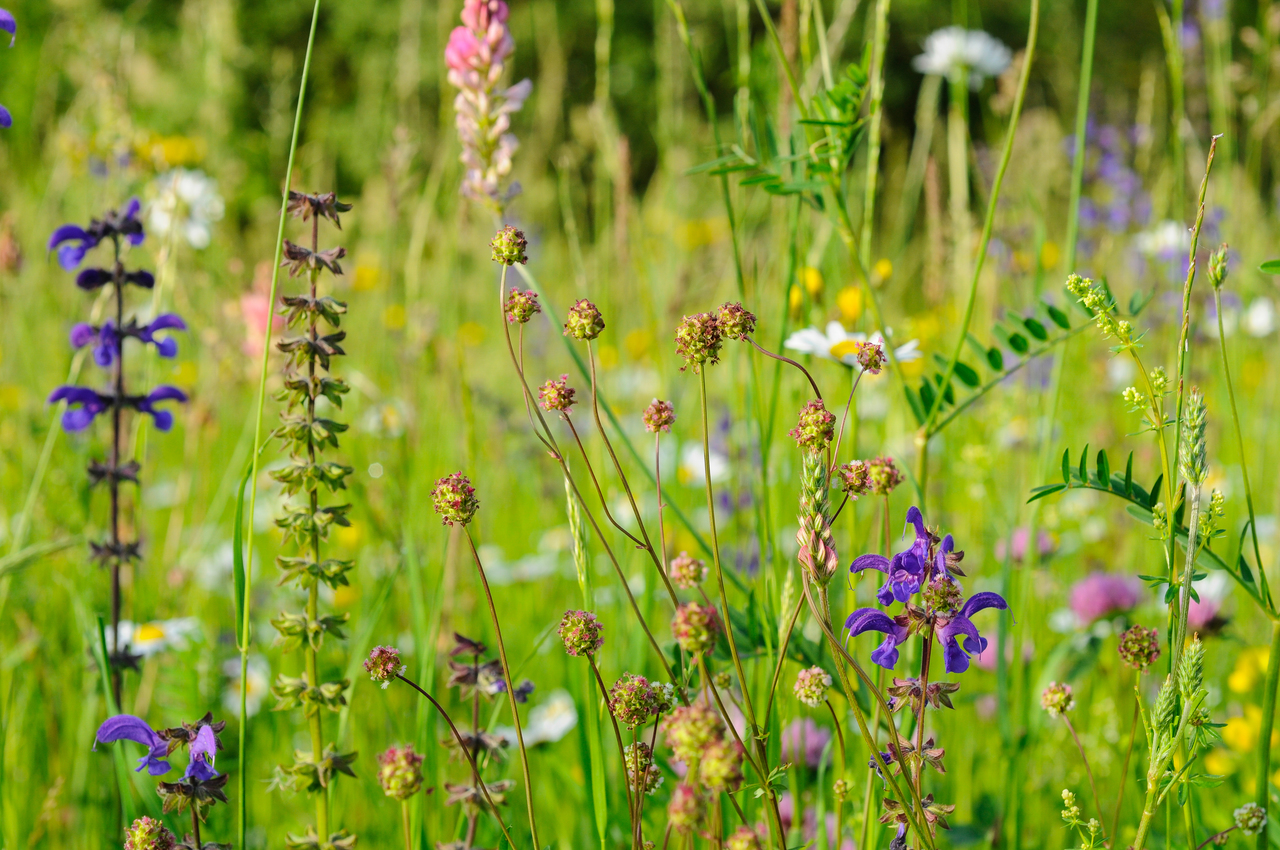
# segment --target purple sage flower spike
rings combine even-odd
[[[190,761],[184,774],[184,778],[194,778],[201,781],[216,778],[219,774],[213,767],[218,747],[216,736],[211,726],[205,725],[200,728],[190,746]]]
[[[71,386],[63,386],[56,389],[48,398],[48,404],[66,400],[68,407],[62,417],[61,423],[66,432],[75,432],[83,430],[89,426],[95,417],[105,411],[109,407],[110,398],[102,396],[97,392],[87,388]]]
[[[138,772],[145,767],[152,776],[160,776],[170,771],[170,764],[164,758],[168,753],[168,743],[142,719],[135,716],[122,714],[108,718],[99,728],[96,735],[96,743],[110,743],[121,740],[128,740],[147,746],[148,752],[139,761]]]
[[[845,627],[851,638],[867,631],[883,632],[887,636],[880,646],[870,654],[874,663],[887,669],[893,669],[899,657],[898,647],[908,639],[909,627],[884,612],[873,608],[864,608],[853,612],[846,621]]]
[[[953,617],[946,621],[939,621],[936,632],[944,647],[945,669],[947,673],[963,673],[969,668],[971,654],[984,652],[989,642],[980,635],[970,618],[976,612],[990,608],[1004,610],[1008,608],[1007,602],[999,595],[993,592],[979,592],[970,597]],[[963,635],[963,644],[957,639]]]
[[[57,250],[59,264],[67,271],[71,271],[79,266],[87,252],[96,246],[100,240],[79,226],[68,224],[57,228],[51,236],[48,246],[49,251]],[[93,288],[78,280],[77,283],[83,288]],[[110,279],[109,273],[107,279],[96,285],[101,285]],[[106,270],[96,270],[104,274]]]

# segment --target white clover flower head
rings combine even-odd
[[[978,89],[986,78],[999,76],[1012,62],[1012,50],[996,38],[983,30],[970,30],[957,26],[950,26],[931,33],[924,42],[924,52],[913,60],[913,67],[920,73],[945,77],[953,83],[968,82],[969,88]]]
[[[212,242],[212,225],[223,218],[226,206],[218,192],[216,180],[201,171],[177,168],[158,176],[153,185],[155,197],[148,209],[148,221],[150,229],[162,238],[177,234],[193,248],[199,250],[206,248]]]

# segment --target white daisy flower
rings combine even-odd
[[[248,716],[254,716],[260,711],[264,700],[270,693],[270,668],[266,659],[259,655],[250,655],[248,659],[246,680],[248,684],[245,696],[246,712]],[[228,659],[222,666],[223,672],[228,679],[228,683],[222,694],[222,707],[229,714],[238,715],[240,708],[240,658]]]
[[[193,617],[166,619],[137,624],[127,620],[119,621],[119,636],[121,646],[129,648],[134,654],[144,657],[150,657],[168,649],[185,650],[192,639],[198,638],[200,634],[200,621]],[[113,634],[111,627],[106,625],[106,639],[109,652],[115,652],[115,647],[112,640]]]
[[[523,738],[526,746],[556,742],[562,739],[578,724],[578,714],[573,697],[566,691],[561,689],[551,693],[544,702],[533,708],[523,729]],[[510,727],[497,727],[494,732],[513,742],[516,738],[515,729]]]
[[[156,197],[149,207],[148,217],[150,229],[162,238],[175,232],[197,250],[207,248],[212,238],[212,224],[222,219],[225,211],[224,201],[217,191],[216,181],[201,171],[178,168],[157,177],[154,186]]]
[[[814,327],[806,328],[790,335],[784,343],[784,348],[801,353],[815,356],[853,366],[857,365],[857,346],[868,341],[884,347],[884,336],[878,331],[868,336],[862,333],[848,333],[841,323],[834,320],[828,323],[824,332]],[[895,358],[900,362],[908,362],[918,359],[924,355],[918,350],[919,340],[912,340],[894,349]]]
[[[998,76],[1011,64],[1012,51],[997,38],[982,30],[967,30],[957,25],[934,31],[924,41],[924,52],[913,60],[913,67],[920,73],[945,77],[953,83],[959,83],[967,78],[970,88],[978,89],[986,78]]]

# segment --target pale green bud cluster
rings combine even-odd
[[[1205,653],[1205,646],[1197,634],[1183,653],[1179,663],[1178,676],[1178,682],[1179,690],[1184,700],[1190,701],[1194,695],[1203,688],[1203,673]]]
[[[1159,692],[1153,714],[1153,718],[1155,726],[1162,729],[1170,726],[1174,722],[1178,689],[1175,685],[1173,676],[1167,676]]]
[[[1062,790],[1063,809],[1061,815],[1063,820],[1069,825],[1076,825],[1080,822],[1081,810],[1077,804],[1075,795],[1068,789]]]
[[[1224,243],[1210,255],[1208,272],[1211,285],[1216,290],[1221,288],[1228,274],[1227,251],[1228,246]]]
[[[1222,528],[1225,514],[1225,499],[1221,491],[1215,488],[1212,492],[1208,508],[1199,515],[1199,535],[1202,540],[1208,540],[1218,529]]]
[[[1168,522],[1167,509],[1163,502],[1158,502],[1154,507],[1152,511],[1154,528],[1163,536],[1167,529]]]
[[[1207,478],[1207,451],[1206,438],[1207,410],[1203,396],[1198,389],[1193,389],[1189,395],[1183,419],[1183,426],[1186,432],[1185,438],[1179,449],[1179,470],[1183,478],[1193,487],[1198,488],[1202,486]]]
[[[1262,808],[1252,801],[1238,808],[1233,813],[1234,821],[1238,829],[1245,835],[1259,835],[1266,826],[1268,818],[1266,809]]]
[[[1133,331],[1130,322],[1116,319],[1114,301],[1104,287],[1091,280],[1072,273],[1066,283],[1066,287],[1094,316],[1096,324],[1104,336],[1115,339],[1123,347],[1132,346],[1135,342],[1132,335]]]
[[[1149,379],[1153,390],[1156,394],[1163,395],[1169,390],[1170,382],[1166,372],[1163,367],[1157,366],[1150,372]]]
[[[1122,396],[1128,405],[1130,410],[1136,412],[1145,410],[1149,404],[1149,400],[1146,394],[1134,387],[1128,387],[1123,391]]]

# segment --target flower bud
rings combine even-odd
[[[833,795],[837,801],[842,802],[847,799],[853,790],[851,783],[844,778],[835,780],[832,787]]]
[[[867,462],[856,460],[844,464],[837,468],[836,475],[841,490],[854,499],[867,493],[870,485],[869,476],[870,470]]]
[[[377,646],[371,652],[369,658],[364,661],[364,668],[370,675],[371,680],[380,683],[383,689],[387,688],[388,684],[398,676],[406,672],[407,666],[402,663],[398,649],[390,646]]]
[[[1145,672],[1160,655],[1158,632],[1153,628],[1149,629],[1140,625],[1133,625],[1121,635],[1118,649],[1119,655],[1124,662],[1139,672]]]
[[[754,333],[757,319],[755,315],[748,311],[739,302],[727,302],[719,308],[717,319],[724,338],[745,341],[750,334]]]
[[[479,507],[479,502],[469,479],[459,471],[438,479],[432,492],[434,510],[442,519],[443,524],[452,526],[456,524],[466,526],[473,518]]]
[[[695,657],[710,653],[714,649],[719,629],[719,621],[716,611],[713,607],[690,602],[680,606],[675,613],[672,623],[672,631],[676,641],[680,647]]]
[[[646,429],[649,433],[668,432],[676,417],[673,406],[670,402],[660,400],[655,398],[646,409],[642,419]]]
[[[598,651],[604,642],[603,627],[598,621],[595,614],[580,610],[570,610],[565,613],[559,627],[559,634],[563,641],[566,652],[572,656],[589,656]]]
[[[567,416],[571,407],[575,404],[575,390],[567,385],[567,374],[562,374],[559,380],[548,379],[544,385],[539,389],[539,402],[546,411],[560,411],[563,415]]]
[[[884,457],[879,457],[866,462],[867,466],[868,488],[870,493],[877,496],[887,496],[906,479],[898,469],[892,458]]]
[[[650,795],[655,794],[664,781],[661,771],[654,762],[652,750],[648,744],[641,742],[624,747],[624,761],[628,777],[633,788],[639,788],[646,794]]]
[[[125,831],[125,837],[124,850],[172,850],[176,843],[175,837],[162,823],[147,816],[143,816],[136,819]]]
[[[807,452],[816,452],[826,449],[834,438],[835,415],[826,410],[823,400],[815,400],[808,403],[801,411],[797,426],[789,432],[800,448]]]
[[[793,689],[794,694],[802,703],[815,708],[823,704],[826,699],[827,691],[831,688],[833,681],[831,676],[822,668],[818,665],[799,671]]]
[[[1210,283],[1215,290],[1220,289],[1228,276],[1228,247],[1224,242],[1218,249],[1211,253],[1208,266],[1208,272]]]
[[[564,335],[583,341],[588,341],[596,339],[606,326],[599,309],[587,299],[581,299],[570,308],[564,328]]]
[[[513,288],[509,293],[504,309],[508,323],[524,324],[530,321],[533,315],[542,312],[537,293],[532,290],[523,291]]]
[[[1254,802],[1248,802],[1234,811],[1233,816],[1236,826],[1244,835],[1260,835],[1265,828],[1268,820],[1267,811]]]
[[[886,362],[886,356],[882,346],[873,342],[857,342],[855,346],[855,357],[860,367],[866,372],[874,375],[881,372]]]
[[[699,777],[704,785],[713,793],[734,793],[742,784],[743,747],[735,740],[722,740],[711,743],[703,752],[699,765]]]
[[[703,365],[719,363],[719,351],[723,344],[723,334],[716,315],[711,313],[700,313],[685,317],[676,331],[676,354],[685,360],[685,366],[681,367],[681,371],[691,367],[695,373],[699,373]]]
[[[1205,652],[1205,647],[1199,636],[1195,635],[1182,654],[1179,662],[1178,677],[1178,684],[1183,700],[1189,702],[1203,686],[1203,672]]]
[[[618,679],[610,690],[608,704],[611,712],[619,722],[631,728],[643,725],[656,712],[658,697],[653,688],[645,677],[627,673]]]
[[[1177,698],[1177,688],[1174,683],[1173,675],[1166,678],[1159,691],[1153,713],[1153,721],[1157,729],[1167,729],[1174,723]]]
[[[509,225],[499,231],[490,243],[492,251],[492,260],[508,266],[527,263],[527,241],[522,231]]]
[[[1051,682],[1041,695],[1041,705],[1051,716],[1056,717],[1071,711],[1074,707],[1074,699],[1071,687],[1064,683]]]
[[[686,783],[682,783],[675,788],[670,799],[668,810],[668,825],[678,832],[689,833],[698,827],[704,815],[705,804],[697,789]]]
[[[742,825],[726,840],[725,847],[729,850],[762,850],[758,834],[748,826]]]
[[[708,568],[703,560],[693,558],[683,551],[669,564],[669,577],[675,586],[684,589],[691,589],[700,585],[706,578],[708,574]]]
[[[940,616],[948,617],[961,607],[963,601],[963,591],[959,584],[946,575],[937,575],[925,588],[922,595],[927,608]]]
[[[688,706],[680,706],[673,709],[662,725],[663,730],[676,758],[688,764],[696,762],[707,747],[714,742],[723,739],[724,725],[719,714],[705,702],[697,702]]]
[[[1208,476],[1206,435],[1207,411],[1203,396],[1197,388],[1193,388],[1189,394],[1183,418],[1183,426],[1186,433],[1179,450],[1179,470],[1183,478],[1193,487],[1199,487],[1203,485]]]
[[[410,743],[402,748],[392,747],[378,756],[379,767],[378,778],[386,796],[402,801],[410,798],[421,789],[423,778],[421,766],[425,757],[414,752]]]

